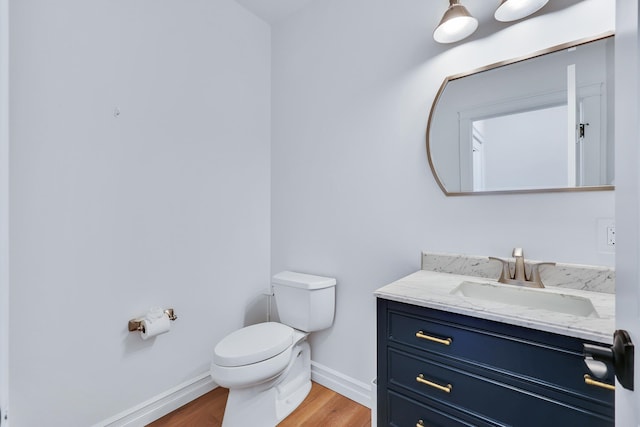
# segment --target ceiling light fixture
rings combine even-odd
[[[548,3],[548,0],[502,0],[500,5],[494,15],[495,19],[502,22],[507,22],[519,20],[536,12]]]
[[[443,43],[453,43],[461,40],[471,35],[478,28],[478,22],[458,0],[449,0],[450,5],[444,14],[439,24],[434,31],[433,37],[436,42]]]

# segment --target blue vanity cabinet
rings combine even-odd
[[[583,343],[603,344],[478,318],[401,303],[378,298],[377,332],[378,348],[378,426],[514,426],[518,427],[563,426],[597,427],[614,425],[614,391],[585,383],[585,375],[590,374],[584,362]],[[614,375],[610,371],[606,378],[593,378],[603,383],[614,384]]]

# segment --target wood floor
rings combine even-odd
[[[316,383],[312,383],[312,388],[308,396],[296,410],[278,425],[278,427],[371,427],[371,421],[370,409],[359,404],[331,390]],[[219,387],[171,413],[148,425],[147,427],[221,427],[228,390]]]

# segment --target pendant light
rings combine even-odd
[[[507,22],[519,20],[536,12],[547,4],[548,0],[502,0],[500,5],[494,15],[495,19],[502,22]]]
[[[443,43],[453,43],[461,40],[471,35],[478,28],[478,22],[458,0],[449,0],[450,5],[444,14],[439,24],[434,31],[433,37],[436,42]]]

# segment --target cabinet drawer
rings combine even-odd
[[[479,418],[494,420],[496,424],[518,425],[518,427],[552,425],[574,425],[584,427],[613,426],[612,419],[583,408],[577,408],[501,382],[446,365],[434,360],[402,353],[392,348],[388,348],[389,374],[388,383],[390,388],[413,393],[426,403],[431,402],[443,405]]]
[[[396,427],[468,427],[501,427],[505,425],[485,421],[461,412],[456,411],[449,408],[440,408],[436,405],[429,406],[389,390],[387,394],[387,405],[389,409],[389,421],[388,425]],[[380,425],[386,425],[384,422]]]
[[[447,313],[441,314],[447,317],[446,322],[438,318],[441,312],[428,310],[429,316],[389,311],[388,342],[402,345],[452,358],[486,369],[521,380],[532,382],[539,386],[555,389],[559,393],[567,393],[579,396],[609,407],[613,414],[614,392],[586,384],[583,376],[589,372],[584,362],[582,351],[583,341],[568,337],[560,337],[556,335],[514,326],[465,317],[466,324],[454,323],[464,316]],[[613,373],[601,381],[614,384]]]

